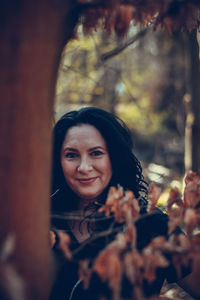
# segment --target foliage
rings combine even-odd
[[[131,21],[133,20],[135,24],[147,25],[152,22],[155,30],[159,25],[171,32],[175,30],[191,30],[198,27],[200,13],[199,9],[200,5],[198,0],[190,0],[192,1],[184,0],[180,1],[176,0],[125,0],[114,0],[110,1],[104,0],[95,0],[91,1],[85,0],[78,0],[78,2],[83,8],[83,15],[82,22],[86,32],[88,32],[96,27],[101,20],[107,32],[115,31],[119,37],[120,37],[127,33]]]
[[[92,263],[87,260],[80,261],[80,277],[84,282],[87,288],[93,272],[97,273],[103,282],[106,282],[112,291],[114,300],[119,299],[120,288],[123,276],[126,275],[130,282],[135,287],[132,292],[134,299],[144,299],[142,284],[144,279],[151,283],[155,280],[157,268],[169,266],[169,262],[166,255],[171,255],[173,264],[175,266],[177,274],[181,275],[181,267],[191,265],[194,273],[199,277],[200,263],[200,236],[199,232],[200,220],[200,176],[192,171],[185,177],[185,188],[182,196],[177,188],[172,188],[170,191],[167,204],[165,208],[169,218],[168,227],[169,240],[162,236],[154,238],[140,253],[136,247],[136,229],[134,223],[140,218],[138,202],[132,192],[128,191],[124,193],[122,188],[116,188],[112,187],[109,192],[105,205],[98,210],[104,212],[106,216],[114,215],[115,221],[119,223],[126,223],[126,230],[117,234],[115,239],[104,248],[97,256]],[[156,185],[152,185],[149,191],[148,198],[149,202],[148,213],[152,212],[157,204],[161,191]],[[181,227],[184,233],[175,234],[177,226]],[[67,249],[66,257],[69,258],[69,253]]]
[[[200,224],[200,211],[199,207],[200,203],[200,176],[194,173],[189,173],[185,179],[186,187],[182,198],[177,189],[173,188],[170,192],[167,207],[166,207],[169,218],[168,231],[170,237],[167,241],[164,237],[156,237],[147,247],[143,249],[142,253],[138,252],[136,248],[136,231],[133,224],[139,216],[139,209],[134,195],[130,192],[123,193],[121,189],[117,190],[113,187],[110,191],[105,206],[99,210],[104,212],[108,216],[113,212],[116,222],[125,222],[127,226],[125,233],[119,233],[114,241],[107,246],[98,256],[95,261],[92,268],[92,272],[97,272],[103,281],[107,281],[110,287],[113,291],[114,299],[119,299],[119,287],[124,273],[133,285],[137,285],[138,289],[134,293],[134,299],[141,299],[142,293],[141,287],[143,279],[147,280],[151,283],[156,277],[156,268],[163,267],[169,265],[164,254],[169,253],[173,254],[173,261],[178,274],[180,274],[181,265],[187,265],[192,261],[193,270],[199,274],[200,244],[200,235],[195,232]],[[160,195],[160,189],[153,184],[149,191],[148,197],[149,201],[149,213],[154,209]],[[178,225],[185,229],[186,234],[174,235],[173,233]],[[89,271],[91,275],[91,270],[87,270]]]

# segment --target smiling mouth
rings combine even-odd
[[[93,183],[97,178],[98,177],[93,177],[91,178],[84,178],[76,179],[81,183],[85,184],[89,183]]]

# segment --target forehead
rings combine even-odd
[[[75,126],[74,126],[70,128],[69,129],[66,134],[63,142],[63,146],[72,146],[76,147],[85,146],[92,147],[101,146],[106,147],[106,142],[105,140],[99,131],[94,126],[87,124],[83,124]]]

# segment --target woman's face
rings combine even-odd
[[[104,190],[110,182],[112,175],[112,167],[106,143],[100,132],[92,125],[84,124],[72,127],[67,132],[61,148],[61,164],[64,176],[69,187],[77,194],[79,198],[87,200],[95,200]]]

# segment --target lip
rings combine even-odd
[[[77,180],[81,183],[85,184],[92,183],[98,178],[96,177],[93,177],[89,178],[77,178]]]

